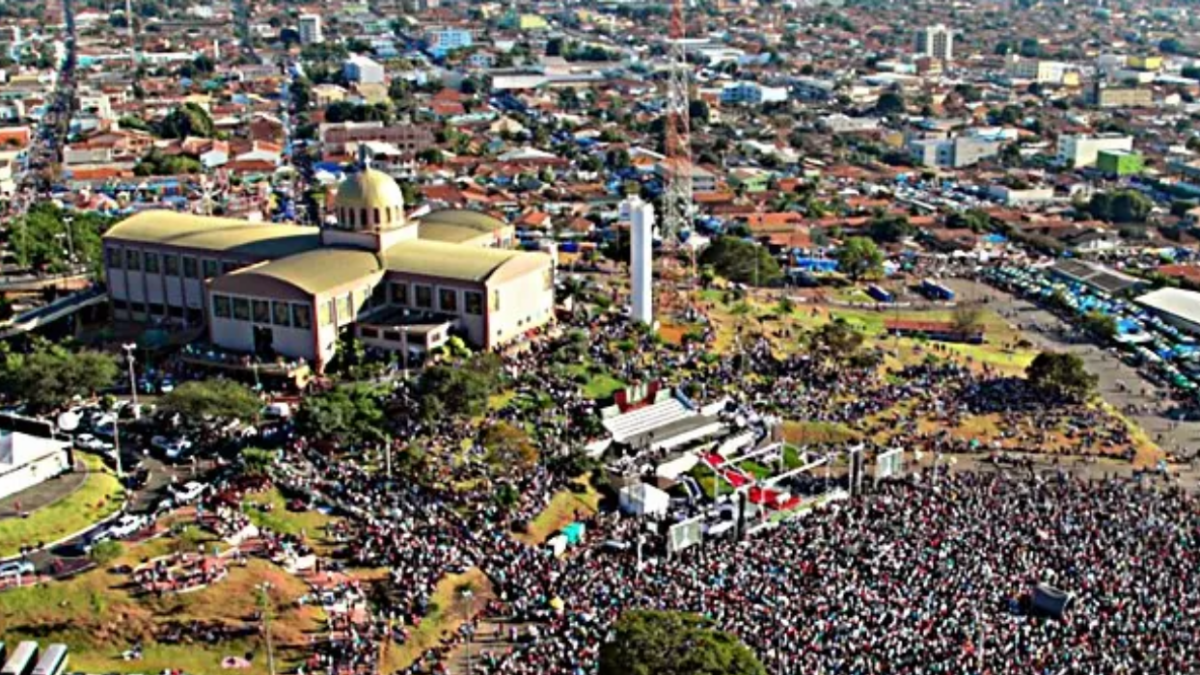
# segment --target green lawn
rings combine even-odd
[[[279,533],[297,536],[304,532],[309,539],[320,537],[323,527],[335,519],[314,509],[302,512],[291,512],[286,507],[286,500],[276,487],[263,492],[249,495],[245,498],[247,516],[258,528],[267,528]],[[269,512],[251,505],[272,505]]]
[[[618,391],[626,387],[625,383],[617,379],[606,373],[600,373],[592,376],[583,386],[583,392],[585,397],[596,400],[600,400],[608,398],[612,396]]]
[[[92,524],[115,513],[121,506],[124,492],[115,476],[110,473],[98,457],[80,454],[79,458],[88,468],[89,474],[82,486],[61,500],[34,512],[26,518],[11,518],[0,521],[0,558],[17,554],[22,545],[33,545],[39,542],[49,543],[83,530]]]
[[[517,539],[531,545],[540,545],[565,526],[575,521],[576,511],[587,511],[594,513],[598,510],[601,496],[592,486],[589,480],[583,480],[584,491],[580,493],[569,490],[561,490],[553,496],[550,503],[529,525],[528,532],[518,535]]]

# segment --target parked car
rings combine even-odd
[[[140,516],[131,514],[124,514],[108,527],[108,531],[113,538],[120,539],[124,539],[145,528],[150,523],[149,519],[144,516]]]
[[[35,567],[33,563],[27,560],[17,560],[6,563],[0,564],[0,578],[19,575],[30,575],[35,573]]]
[[[174,500],[175,504],[184,504],[189,503],[197,499],[207,490],[208,486],[196,481],[190,481],[181,487],[173,490]]]
[[[85,433],[77,435],[74,440],[75,446],[81,449],[98,453],[104,453],[113,451],[113,444],[90,434]]]
[[[174,390],[175,386],[174,380],[169,377],[163,377],[158,386],[160,394],[169,394]]]

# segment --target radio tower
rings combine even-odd
[[[689,103],[689,72],[684,41],[685,31],[683,0],[673,0],[669,28],[669,72],[665,124],[665,139],[666,159],[664,163],[665,182],[661,235],[664,245],[674,247],[682,230],[690,229],[693,197]]]

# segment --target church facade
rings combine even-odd
[[[224,349],[270,358],[278,356],[309,361],[319,372],[335,356],[339,334],[351,330],[367,345],[387,350],[419,352],[440,346],[452,334],[460,334],[475,348],[491,349],[508,343],[553,320],[553,264],[549,255],[511,250],[512,226],[472,211],[446,210],[411,219],[405,214],[402,191],[389,175],[365,166],[338,186],[331,222],[321,228],[195,216],[166,211],[146,211],[113,226],[104,238],[108,292],[116,320],[207,326],[209,342]]]

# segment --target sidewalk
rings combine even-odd
[[[17,506],[19,504],[21,513],[29,514],[66,498],[84,485],[88,478],[89,472],[86,465],[80,461],[76,461],[74,472],[61,475],[33,486],[16,494],[0,499],[0,523],[7,519],[19,517]]]

